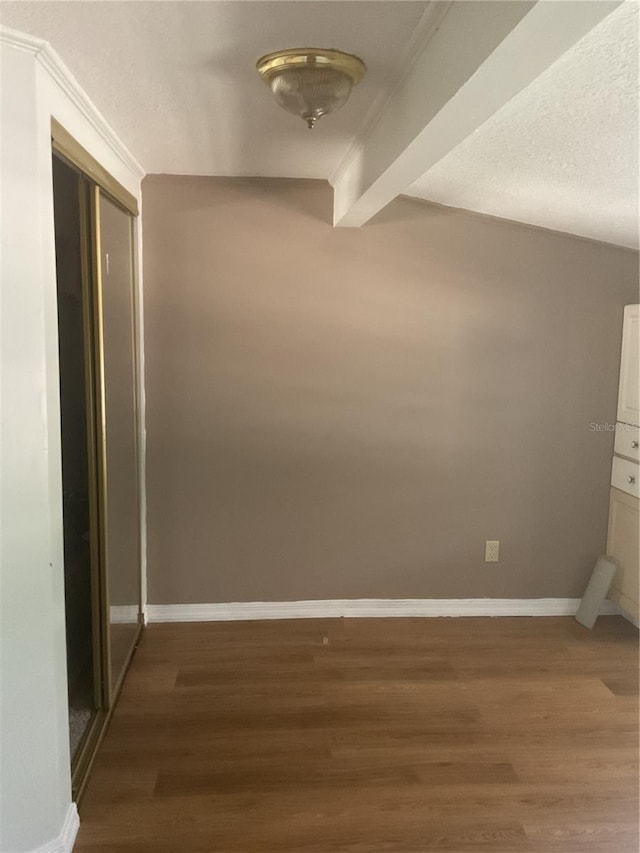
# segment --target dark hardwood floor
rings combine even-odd
[[[590,633],[570,618],[360,619],[150,625],[145,632],[80,807],[81,823],[75,853],[386,853],[425,851],[575,853],[638,853],[638,631],[620,617],[606,617]]]

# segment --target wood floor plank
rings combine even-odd
[[[505,619],[353,619],[151,625],[145,632],[80,807],[81,825],[75,853],[420,853],[424,851],[519,853],[636,853],[638,846],[638,632],[621,618],[601,618],[591,633],[569,618]]]

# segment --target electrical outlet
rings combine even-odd
[[[499,540],[487,540],[485,543],[485,562],[499,562]]]

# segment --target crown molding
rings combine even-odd
[[[71,72],[48,42],[44,40],[0,25],[0,43],[33,54],[36,60],[57,84],[101,138],[134,176],[141,181],[147,172],[131,153],[123,142],[111,128],[104,117],[93,103]]]
[[[110,624],[127,624],[138,625],[141,609],[137,604],[132,605],[111,605],[109,609]]]
[[[391,78],[375,98],[339,163],[328,179],[330,185],[334,186],[366,143],[374,128],[415,64],[417,60],[440,25],[454,0],[437,0],[429,3],[400,58],[397,74]]]

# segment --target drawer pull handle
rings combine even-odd
[[[635,476],[628,476],[627,478],[627,482],[630,484],[632,484],[636,482],[636,480]]]
[[[636,440],[632,440],[631,445],[632,448],[634,449],[638,448],[639,444],[640,443]]]

